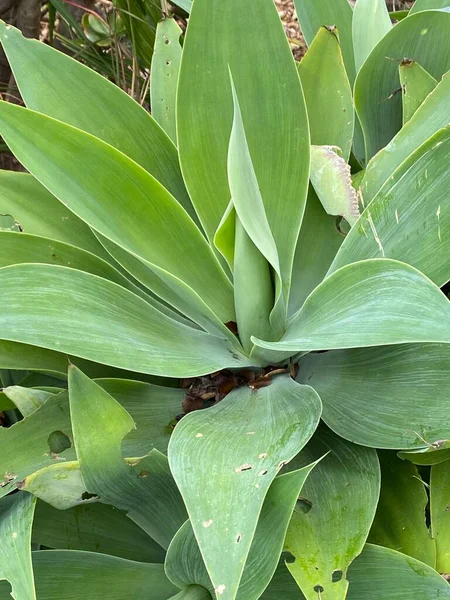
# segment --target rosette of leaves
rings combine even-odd
[[[1,463],[0,542],[0,597],[28,598],[205,599],[409,600],[450,598],[449,571],[448,453],[450,393],[450,303],[441,289],[450,278],[449,122],[450,13],[431,4],[392,27],[379,4],[376,36],[361,35],[374,4],[358,0],[353,13],[347,2],[300,2],[296,8],[310,49],[300,65],[295,64],[274,5],[269,0],[253,0],[243,12],[239,1],[194,0],[182,50],[176,23],[165,21],[158,27],[152,70],[152,98],[160,102],[154,118],[110,82],[64,55],[3,25],[0,36],[27,108],[0,103],[0,133],[30,174],[1,173],[0,292],[0,364],[4,388],[0,406],[21,420],[0,431]]]

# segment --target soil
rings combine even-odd
[[[306,52],[306,45],[300,30],[299,24],[293,1],[294,0],[274,0],[277,8],[292,49],[295,58],[298,62]]]

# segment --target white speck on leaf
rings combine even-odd
[[[396,208],[395,213],[396,223],[399,224],[399,216],[398,211]]]
[[[203,434],[201,433],[197,433],[195,437],[198,438],[204,437],[203,436]]]
[[[235,468],[235,472],[238,473],[242,473],[240,472],[251,470],[253,467],[253,465],[247,463]]]
[[[368,213],[367,218],[367,220],[370,226],[372,233],[381,253],[384,258],[385,256],[385,252],[378,234],[373,221],[372,217],[370,213]]]
[[[13,539],[16,539],[18,534],[16,533],[18,532],[13,532],[12,535]]]
[[[223,584],[221,584],[215,588],[215,592],[220,595],[222,595],[224,592],[226,588],[227,587]]]
[[[253,432],[247,432],[246,435],[255,435],[256,432],[252,431]]]
[[[267,457],[267,453],[262,453],[258,455],[259,460],[260,459],[263,459]]]
[[[436,214],[438,221],[438,238],[440,242],[441,240],[441,234],[440,221],[441,207],[439,204],[437,211],[436,210]]]
[[[205,520],[202,524],[204,528],[207,528],[211,526],[213,522],[213,521],[211,518],[210,520],[206,521]]]

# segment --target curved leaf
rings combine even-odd
[[[193,586],[189,586],[180,591],[181,592],[170,598],[173,600],[211,600],[211,597],[207,589],[195,585]]]
[[[307,355],[301,359],[298,381],[312,386],[319,393],[323,403],[323,418],[329,427],[341,436],[357,443],[378,448],[406,448],[421,447],[447,437],[450,426],[450,383],[448,375],[448,367],[450,359],[450,346],[437,344],[406,344],[395,346],[354,349]]]
[[[424,342],[439,342],[450,343],[450,302],[434,284],[417,270],[403,263],[387,259],[373,259],[359,262],[343,267],[328,277],[309,296],[300,310],[292,317],[286,333],[279,342],[269,342],[253,339],[256,344],[264,348],[294,352]]]
[[[320,398],[309,386],[298,386],[287,375],[274,378],[269,386],[254,390],[244,387],[234,391],[213,408],[191,413],[181,420],[176,427],[169,444],[169,459],[172,472],[185,501],[194,531],[217,597],[230,600],[235,599],[254,535],[264,499],[272,481],[281,467],[300,451],[316,428],[321,412]],[[230,510],[236,501],[241,510]]]
[[[405,57],[418,62],[433,76],[437,79],[450,69],[450,14],[438,11],[429,11],[413,15],[399,22],[381,41],[374,49],[363,65],[355,81],[354,96],[356,109],[364,134],[367,159],[369,159],[388,143],[402,126],[401,94],[395,92],[399,89],[398,61]]]
[[[233,366],[250,366],[248,360],[238,354],[226,340],[199,331],[172,320],[132,293],[113,283],[83,272],[63,267],[44,265],[19,265],[0,269],[0,298],[3,306],[7,307],[0,316],[0,338],[38,345],[118,367],[170,376],[190,377]]]
[[[431,532],[436,544],[437,560],[436,569],[441,573],[446,574],[450,574],[450,471],[450,461],[448,460],[436,465],[433,465],[431,469],[430,492],[430,500]]]
[[[433,77],[415,61],[405,60],[400,63],[399,70],[399,74],[402,91],[403,125],[410,120],[413,115],[420,106],[437,85],[437,80]]]
[[[380,471],[376,452],[344,441],[325,428],[321,428],[302,452],[294,460],[288,468],[301,466],[328,453],[312,472],[304,484],[286,535],[285,548],[294,558],[287,561],[287,567],[308,600],[317,600],[319,590],[323,600],[345,600],[348,591],[347,569],[355,557],[362,551],[376,510],[380,486]]]
[[[410,10],[409,13],[411,15],[417,12],[425,10],[447,8],[450,6],[448,0],[415,0],[415,1]]]
[[[355,60],[356,72],[358,72],[365,61],[380,40],[391,30],[392,26],[385,0],[357,0],[354,7],[352,25],[352,34]]]

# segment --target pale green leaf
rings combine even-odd
[[[360,444],[380,448],[420,448],[447,437],[450,426],[450,383],[448,375],[448,367],[450,359],[450,346],[435,344],[406,344],[402,345],[355,349],[312,354],[302,357],[298,380],[302,383],[306,383],[316,389],[323,402],[323,418],[330,428],[343,437]]]
[[[269,386],[254,390],[244,387],[234,391],[213,408],[191,413],[182,419],[175,429],[169,444],[169,460],[174,477],[186,503],[191,522],[210,576],[217,598],[224,600],[235,598],[250,549],[265,496],[272,481],[282,466],[296,455],[315,431],[321,411],[320,399],[309,386],[298,386],[287,375],[274,378]],[[229,511],[236,501],[240,507],[240,511]]]
[[[403,126],[407,123],[426,98],[433,90],[437,86],[437,82],[418,62],[407,60],[403,60],[399,66],[399,75],[402,91]]]
[[[232,291],[231,285],[203,235],[183,208],[163,186],[139,165],[111,146],[84,132],[38,113],[3,101],[0,105],[0,131],[11,149],[32,174],[76,214],[101,234],[143,260],[163,274],[175,285],[178,279],[201,294],[208,306],[225,322],[233,318]],[[55,137],[59,140],[58,145],[51,143]]]
[[[92,552],[72,550],[44,550],[32,552],[36,584],[37,600],[79,600],[83,599],[96,600],[129,600],[143,600],[149,597],[149,592],[151,589],[151,600],[166,600],[179,591],[166,577],[162,564],[136,562],[113,556]],[[8,586],[0,584],[0,600],[10,600]]]
[[[3,389],[3,393],[10,399],[19,410],[24,417],[28,416],[40,408],[53,394],[49,392],[15,385],[16,386],[10,386]]]
[[[450,343],[450,302],[434,284],[417,270],[403,263],[388,259],[372,259],[362,261],[343,267],[325,279],[309,296],[300,310],[292,317],[286,333],[280,341],[272,343],[252,338],[258,346],[274,350],[295,352],[425,342],[439,342]]]
[[[404,460],[408,460],[414,464],[419,465],[435,465],[450,459],[450,439],[444,440],[437,440],[432,443],[426,440],[424,441],[428,444],[425,448],[414,451],[403,451],[398,453],[399,457]]]
[[[352,92],[344,65],[341,48],[336,30],[321,26],[306,54],[298,65],[298,69],[304,93],[307,108],[311,139],[311,143],[315,145],[329,145],[341,148],[344,158],[348,159],[352,144],[355,117],[353,105]]]
[[[173,0],[173,4],[177,5],[178,6],[184,10],[189,14],[192,7],[192,0]]]
[[[189,586],[180,591],[180,592],[171,598],[171,600],[211,600],[211,596],[208,591],[208,590],[199,586],[193,585],[194,586]]]
[[[54,549],[67,549],[91,551],[149,563],[164,563],[164,550],[159,546],[121,511],[106,504],[92,503],[74,507],[68,510],[59,510],[39,500],[37,504],[33,525],[32,538],[33,542]]]
[[[354,94],[356,109],[364,133],[367,161],[390,141],[402,126],[402,103],[398,71],[398,60],[405,58],[418,61],[434,78],[439,79],[450,67],[450,14],[439,11],[428,11],[420,14],[415,14],[399,22],[381,41],[374,49],[359,72],[355,83]]]
[[[31,533],[36,501],[32,496],[26,493],[20,493],[13,496],[2,498],[0,502],[0,580],[7,580],[12,588],[11,595],[14,600],[36,600],[36,596],[31,555]]]
[[[434,568],[436,564],[436,547],[425,522],[428,499],[425,487],[416,467],[409,462],[399,459],[393,452],[381,451],[379,455],[381,467],[381,492],[376,514],[369,536],[369,542],[397,550],[422,562]]]
[[[352,25],[352,32],[356,72],[358,72],[365,61],[375,47],[387,33],[391,30],[392,26],[385,0],[357,0],[354,7]]]
[[[446,191],[450,185],[450,173],[448,167],[450,156],[450,126],[428,140],[398,168],[367,207],[359,220],[346,237],[328,272],[333,272],[346,264],[368,258],[379,257],[391,258],[405,262],[417,268],[440,287],[450,279],[450,266],[448,248],[450,241],[450,198]]]
[[[439,9],[450,8],[449,0],[415,0],[415,1],[409,12],[410,15],[420,11],[434,9]]]
[[[436,569],[441,573],[450,574],[450,467],[450,459],[433,466],[431,467],[430,497],[431,531],[436,544],[437,560]]]
[[[236,213],[232,200],[230,201],[224,213],[213,238],[214,245],[220,252],[227,262],[230,271],[233,271],[234,265],[234,256]]]
[[[309,476],[303,487],[291,520],[285,542],[285,548],[292,556],[287,562],[287,566],[308,600],[317,600],[319,589],[323,600],[345,600],[348,591],[347,570],[352,561],[363,549],[376,509],[380,486],[380,471],[376,452],[344,441],[325,428],[321,428],[306,447],[292,462],[289,468],[302,466],[326,454]]]
[[[63,267],[44,265],[19,265],[0,269],[0,295],[2,306],[8,307],[0,316],[1,338],[41,346],[122,368],[161,375],[188,377],[212,372],[219,369],[236,366],[249,366],[249,361],[225,340],[191,328],[175,321],[164,315],[140,298],[116,284],[83,272]]]
[[[174,18],[165,18],[157,24],[155,45],[151,64],[150,89],[152,115],[176,145],[176,121],[175,117],[176,99],[176,94],[182,50],[179,42],[182,31]]]

